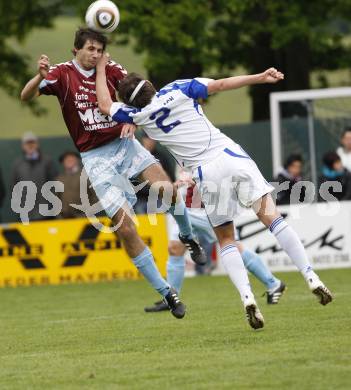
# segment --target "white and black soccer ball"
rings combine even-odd
[[[120,16],[118,8],[112,1],[106,0],[99,0],[92,3],[86,11],[85,20],[88,27],[96,31],[104,33],[110,33],[114,31],[117,27],[120,20]]]

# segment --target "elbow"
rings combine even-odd
[[[224,80],[219,80],[218,82],[217,91],[220,92],[226,90],[226,84]]]
[[[20,96],[21,101],[27,101],[28,99],[28,98],[22,89]]]
[[[110,105],[103,103],[99,103],[98,106],[101,113],[105,115],[109,115],[110,113]]]
[[[33,94],[33,95],[29,92],[25,90],[27,89],[23,89],[21,92],[20,97],[21,101],[25,101],[24,102],[28,101],[32,99],[37,95]]]

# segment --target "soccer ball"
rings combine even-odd
[[[110,33],[114,31],[117,27],[119,23],[120,17],[119,11],[116,5],[112,1],[106,0],[99,0],[92,3],[86,11],[85,20],[88,27],[96,31],[104,33]]]

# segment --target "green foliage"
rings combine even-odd
[[[24,85],[32,75],[29,72],[28,58],[20,52],[13,49],[11,38],[15,38],[16,40],[23,41],[28,33],[35,27],[51,27],[52,18],[60,11],[60,1],[53,0],[44,2],[40,0],[22,1],[12,1],[0,0],[0,46],[1,50],[0,73],[0,87],[6,90],[9,95],[17,98]],[[34,102],[28,103],[35,113],[39,114],[44,111]]]
[[[324,61],[313,62],[312,55],[312,69],[328,66],[330,62],[335,65],[330,66],[334,69],[337,65],[334,58],[329,58],[330,51],[334,53],[339,50],[339,54],[347,55],[348,48],[343,40],[343,36],[340,30],[332,22],[343,17],[343,9],[341,5],[344,1],[336,0],[310,1],[298,0],[283,2],[272,0],[261,1],[257,0],[242,2],[241,8],[238,8],[238,0],[228,0],[221,11],[229,16],[216,24],[217,32],[222,34],[222,46],[226,50],[221,50],[222,60],[226,60],[223,64],[227,65],[234,61],[238,54],[242,64],[252,69],[252,63],[249,55],[257,48],[258,40],[265,36],[268,42],[269,49],[276,53],[299,41],[305,42],[311,54],[321,53],[325,56]],[[236,41],[236,50],[232,50],[233,34]]]
[[[287,74],[286,81],[275,86],[255,87],[251,88],[251,95],[253,99],[253,119],[265,119],[268,115],[268,93],[280,89],[287,90],[309,88],[311,71],[319,70],[347,68],[351,60],[349,42],[343,35],[349,28],[348,20],[351,16],[351,0],[322,0],[318,1],[292,0],[287,1],[267,0],[152,0],[145,1],[135,0],[124,0],[117,3],[121,12],[121,22],[116,33],[110,37],[121,43],[131,43],[137,53],[144,55],[145,61],[144,65],[150,77],[158,87],[178,77],[187,78],[203,74],[216,76],[229,74],[234,67],[242,66],[251,72],[259,72],[270,66],[278,67]],[[3,54],[0,64],[0,87],[5,88],[10,95],[17,96],[20,88],[29,77],[26,58],[12,48],[8,38],[23,40],[28,32],[35,27],[50,26],[54,17],[61,13],[75,13],[82,17],[91,0],[53,0],[44,2],[40,0],[25,2],[18,0],[9,1],[0,0],[0,45]]]
[[[344,16],[348,1],[344,0],[333,0],[311,1],[299,0],[284,2],[273,0],[217,0],[209,1],[183,0],[179,1],[151,0],[147,2],[136,0],[125,0],[121,6],[122,20],[119,30],[125,38],[133,37],[135,50],[146,54],[145,66],[153,80],[159,85],[178,77],[193,77],[202,73],[218,75],[227,74],[234,68],[241,65],[251,72],[259,72],[270,66],[277,66],[287,74],[286,81],[275,86],[251,88],[254,105],[253,109],[254,119],[265,119],[268,115],[268,94],[273,90],[281,89],[285,90],[310,88],[310,75],[313,70],[328,69],[336,69],[347,67],[350,61],[350,51],[337,24]]]
[[[135,50],[146,54],[145,66],[152,80],[159,86],[178,77],[193,77],[214,66],[216,57],[211,44],[214,32],[211,26],[213,19],[211,8],[211,2],[204,0],[188,0],[170,1],[152,0],[145,2],[134,0],[126,0],[121,7],[121,23],[118,30],[128,42],[131,37]]]

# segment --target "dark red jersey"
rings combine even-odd
[[[52,66],[49,71],[46,79],[41,82],[39,89],[41,94],[50,95],[54,95],[58,98],[66,125],[75,144],[79,151],[83,152],[93,149],[109,142],[119,137],[122,125],[112,120],[110,116],[101,114],[98,108],[95,83],[96,77],[95,69],[87,71],[79,67],[76,61],[74,60]],[[111,61],[106,67],[107,82],[112,100],[116,102],[116,90],[118,86],[118,82],[126,76],[127,72],[121,65]]]

